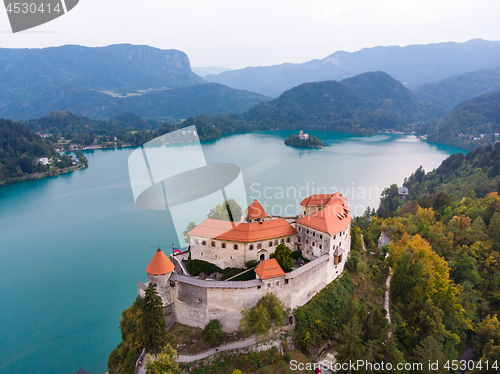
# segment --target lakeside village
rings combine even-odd
[[[166,330],[181,325],[207,330],[214,326],[223,337],[232,334],[237,337],[243,331],[243,336],[268,332],[252,326],[260,318],[249,315],[267,303],[274,311],[281,310],[281,318],[276,317],[272,337],[276,339],[290,333],[294,326],[293,310],[307,303],[315,295],[342,274],[351,249],[351,215],[347,198],[338,193],[312,195],[301,201],[299,215],[292,217],[270,216],[255,199],[245,211],[245,217],[239,223],[208,218],[186,233],[188,248],[185,252],[175,249],[170,259],[161,249],[157,250],[146,269],[147,283],[137,282],[139,300],[144,298],[155,289],[160,298]],[[221,350],[243,349],[258,344],[254,335],[244,340],[223,343],[222,339],[217,339],[211,345],[213,349],[194,356],[178,354],[177,363],[189,363],[215,354]],[[144,373],[145,356],[151,345],[146,343],[135,364],[135,373]],[[117,349],[111,353],[108,365],[111,374],[115,357]],[[208,276],[215,268],[223,277]],[[261,343],[271,348],[274,343]],[[161,352],[149,349],[155,355]],[[175,349],[179,349],[179,345],[173,344]],[[287,344],[293,344],[290,337]],[[153,365],[154,361],[145,365]]]

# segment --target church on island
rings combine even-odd
[[[342,273],[351,249],[350,235],[351,217],[347,198],[338,193],[311,195],[300,202],[301,210],[296,217],[269,216],[255,199],[245,211],[246,216],[243,222],[224,221],[207,218],[188,233],[189,245],[185,252],[172,254],[169,259],[162,250],[158,249],[146,269],[147,283],[137,282],[138,296],[143,297],[150,281],[155,284],[163,302],[165,316],[169,327],[175,322],[191,326],[203,328],[211,319],[219,319],[225,332],[236,331],[244,309],[253,306],[268,292],[272,292],[289,308],[293,309],[306,303],[318,292]],[[259,263],[255,268],[255,279],[245,281],[201,279],[190,275],[184,263],[188,258],[203,260],[214,264],[223,269],[228,267],[243,268],[251,259]],[[286,274],[276,260],[269,258],[280,243],[284,243],[293,251],[299,251],[308,262],[297,266]]]

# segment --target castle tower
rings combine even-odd
[[[148,265],[146,269],[148,282],[151,282],[155,284],[158,292],[162,299],[163,305],[167,305],[171,303],[170,290],[169,283],[170,277],[175,268],[174,264],[170,260],[159,247],[152,259]]]
[[[245,211],[246,216],[248,221],[253,222],[256,220],[260,219],[265,218],[268,216],[264,209],[259,202],[255,199],[248,207]]]
[[[300,130],[299,133],[299,138],[302,139],[303,139],[303,130]]]

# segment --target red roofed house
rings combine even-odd
[[[192,259],[198,259],[210,262],[222,268],[231,267],[245,267],[245,263],[251,260],[262,261],[268,259],[279,243],[284,243],[291,247],[295,241],[297,232],[284,218],[254,222],[233,222],[210,219],[206,219],[200,224],[188,233],[189,237],[189,246]],[[255,218],[267,217],[252,209],[261,205],[255,200],[246,211],[249,216]]]
[[[298,233],[298,246],[302,251],[303,256],[309,260],[313,260],[325,254],[330,255],[334,260],[335,266],[340,273],[350,251],[350,240],[351,216],[347,199],[338,193],[330,194],[312,195],[305,199],[301,203],[301,218],[294,222]]]

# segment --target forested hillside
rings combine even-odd
[[[494,369],[491,364],[500,357],[500,324],[497,318],[500,302],[500,198],[498,194],[500,183],[500,143],[468,153],[452,155],[437,169],[427,174],[420,168],[405,181],[410,193],[407,199],[399,199],[396,184],[385,190],[377,216],[367,211],[364,217],[356,217],[356,225],[362,229],[367,247],[374,253],[388,251],[390,256],[384,261],[392,268],[393,274],[391,284],[391,310],[394,322],[392,328],[402,357],[408,362],[434,360],[446,361],[456,359],[465,348],[473,346],[474,360],[482,359],[483,369],[474,368],[473,373],[498,373],[499,361]],[[382,231],[393,241],[390,245],[379,250],[375,245]],[[490,367],[486,369],[483,363],[490,359]]]
[[[182,125],[200,125],[200,132],[207,138],[215,138],[225,133],[248,131],[278,129],[295,129],[333,131],[367,135],[386,130],[410,131],[414,123],[439,116],[441,112],[436,108],[421,102],[402,84],[383,72],[370,72],[340,81],[329,81],[303,84],[285,92],[277,99],[256,105],[241,116],[229,116],[214,118],[203,116],[187,119]]]
[[[110,119],[109,121],[98,121],[66,111],[54,112],[44,117],[28,121],[25,126],[33,131],[50,134],[48,139],[54,142],[60,141],[62,136],[66,142],[75,143],[84,146],[88,146],[93,144],[104,145],[108,142],[114,142],[115,138],[121,144],[141,145],[150,140],[154,137],[178,128],[166,122],[150,120],[145,120],[138,116],[132,113],[123,113]]]
[[[214,83],[161,90],[155,90],[148,92],[137,92],[130,96],[114,96],[94,90],[67,85],[58,86],[52,89],[31,92],[18,99],[0,107],[0,116],[25,120],[44,116],[53,111],[68,110],[77,114],[96,119],[104,120],[124,112],[132,112],[143,117],[167,120],[173,122],[203,114],[214,116],[229,114],[240,114],[257,104],[271,99],[268,97],[248,91],[238,90]]]
[[[438,120],[433,120],[421,125],[417,129],[417,133],[421,135],[427,134],[427,140],[433,142],[450,145],[464,149],[470,150],[500,140],[499,136],[494,134],[500,134],[500,91],[497,91],[476,97],[460,104],[454,110]]]
[[[11,178],[21,177],[26,174],[29,174],[38,171],[46,171],[43,166],[37,164],[37,158],[46,157],[51,157],[57,155],[52,143],[39,136],[34,134],[30,131],[21,123],[0,119],[0,183],[4,182]]]
[[[500,90],[500,67],[476,71],[453,76],[440,81],[425,84],[415,89],[414,92],[421,100],[442,108],[449,111],[461,102],[486,93]]]

